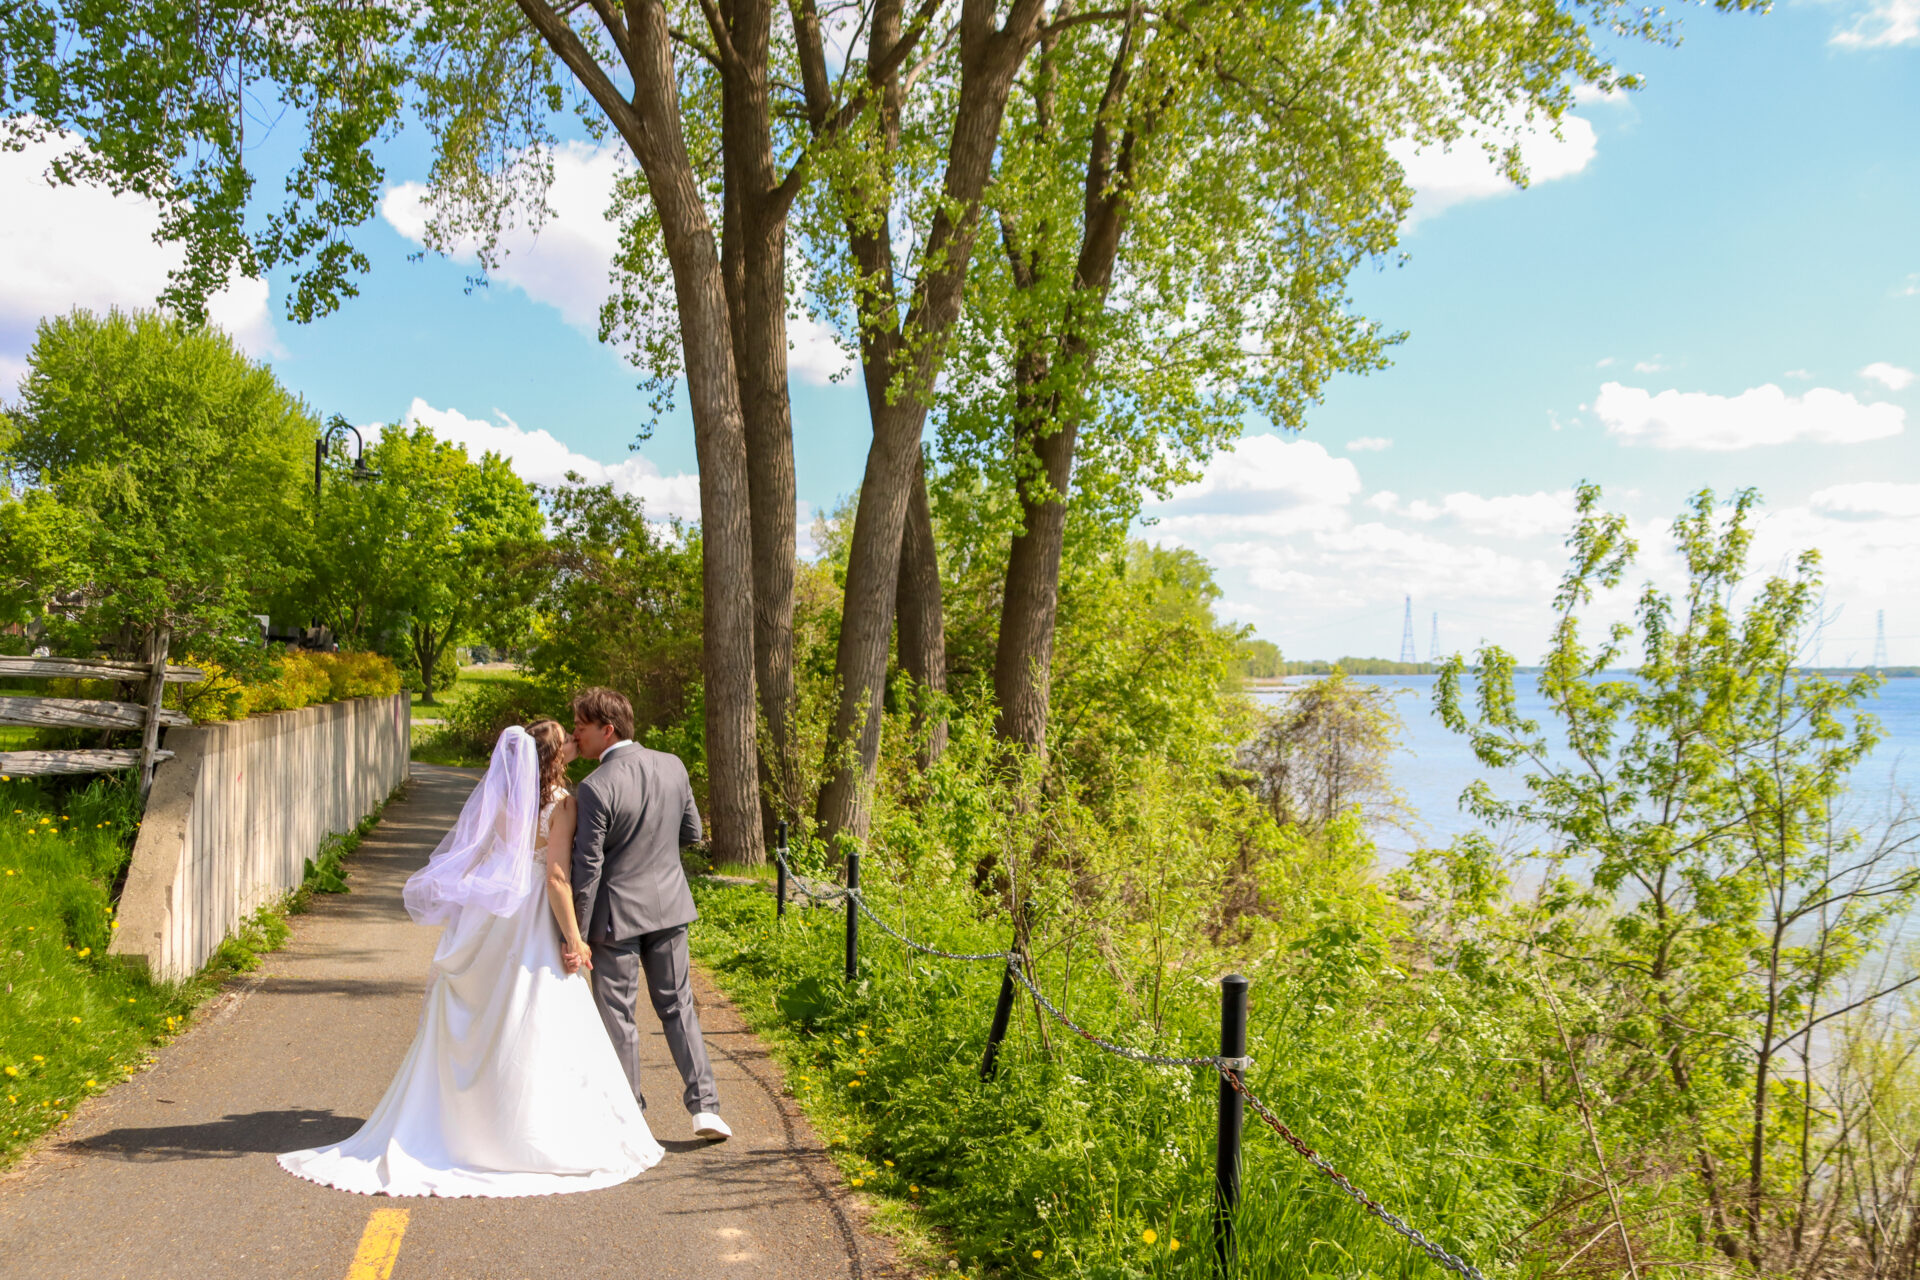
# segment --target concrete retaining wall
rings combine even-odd
[[[162,744],[176,754],[158,767],[120,903],[118,929],[110,953],[164,981],[190,977],[246,916],[301,884],[305,864],[327,835],[353,829],[409,775],[410,701],[405,693],[316,706],[229,723],[168,729]]]

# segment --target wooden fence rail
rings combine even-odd
[[[147,689],[142,703],[11,695],[0,697],[0,725],[142,730],[142,746],[137,749],[98,749],[0,752],[0,776],[29,776],[85,774],[140,767],[142,796],[151,787],[154,765],[174,754],[158,748],[158,730],[163,726],[182,726],[192,723],[187,716],[160,706],[164,684],[197,682],[206,678],[199,669],[166,663],[168,632],[161,630],[152,663],[136,663],[101,659],[0,656],[0,680],[71,678],[143,683]]]

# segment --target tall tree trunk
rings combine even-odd
[[[786,334],[786,221],[795,184],[783,183],[776,169],[772,148],[768,71],[771,7],[748,0],[726,6],[732,56],[722,61],[722,138],[725,178],[722,265],[727,287],[740,402],[745,424],[753,568],[755,674],[765,738],[758,753],[763,842],[772,838],[775,821],[787,816],[780,799],[791,794],[794,769],[790,729],[794,698],[792,621],[795,574],[795,484]]]
[[[1050,681],[1067,510],[1064,498],[1069,488],[1077,426],[1071,421],[1061,424],[1046,423],[1030,442],[1038,463],[1037,473],[1023,470],[1017,486],[1023,521],[1022,530],[1012,541],[1005,581],[993,681],[997,705],[996,730],[1001,738],[1039,752],[1044,751],[1050,704]]]
[[[917,762],[924,771],[942,757],[949,737],[943,705],[946,681],[942,595],[923,460],[920,471],[912,483],[904,527],[896,606],[897,644],[900,662],[912,685],[914,734],[918,743]]]
[[[665,252],[672,268],[699,471],[703,559],[703,647],[710,823],[716,860],[740,863],[763,862],[756,742],[753,563],[746,437],[720,253],[684,140],[668,18],[660,0],[629,0],[618,13],[599,7],[631,77],[634,94],[629,102],[564,18],[543,0],[516,0],[530,22],[590,94],[642,166],[659,219]]]
[[[817,831],[830,842],[842,833],[864,839],[870,814],[868,802],[877,766],[887,655],[910,489],[918,469],[929,396],[959,311],[979,220],[981,204],[1015,72],[1039,34],[1042,0],[1015,0],[1002,27],[991,0],[965,0],[959,22],[961,79],[943,186],[944,199],[929,228],[922,268],[904,319],[893,289],[894,266],[885,216],[849,221],[850,249],[864,281],[860,300],[862,365],[874,431],[853,530],[835,669],[838,701],[828,738],[828,778],[816,808]],[[899,60],[883,53],[869,69],[881,97],[889,151],[896,145],[902,96]],[[869,45],[888,51],[904,43],[901,5],[892,0],[875,8]],[[816,85],[825,85],[824,56],[817,45],[803,51],[810,106],[818,120]]]
[[[1032,450],[1035,466],[1016,466],[1023,529],[1011,542],[994,668],[998,736],[1036,752],[1044,752],[1050,711],[1050,684],[1069,489],[1081,414],[1088,411],[1078,396],[1034,394],[1053,371],[1055,380],[1087,378],[1096,353],[1088,336],[1107,301],[1124,232],[1131,180],[1140,139],[1153,127],[1154,113],[1115,140],[1107,125],[1131,85],[1135,27],[1130,24],[1113,57],[1098,122],[1092,132],[1086,165],[1081,241],[1057,334],[1041,336],[1015,363],[1015,451]],[[1031,290],[1042,278],[1045,245],[1022,246],[1015,230],[1003,222],[1003,238],[1016,287]]]

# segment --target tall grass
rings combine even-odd
[[[138,819],[138,791],[127,778],[111,777],[68,788],[14,779],[0,781],[0,1073],[0,1164],[66,1117],[82,1098],[132,1074],[154,1042],[176,1030],[205,991],[200,985],[156,986],[106,956],[115,928],[113,896],[129,859]]]
[[[1211,1224],[1218,1077],[1212,1071],[1142,1066],[1105,1054],[1049,1023],[1023,998],[995,1080],[977,1074],[1001,970],[914,955],[871,928],[863,933],[863,965],[855,983],[842,979],[842,914],[795,908],[776,926],[768,894],[754,888],[702,885],[695,948],[785,1064],[789,1083],[853,1181],[973,1275],[1198,1278],[1213,1275]],[[1523,1101],[1498,1088],[1499,1028],[1449,1003],[1443,985],[1405,982],[1380,935],[1325,921],[1305,932],[1300,949],[1251,963],[1250,1085],[1308,1142],[1386,1206],[1493,1273],[1507,1242],[1526,1224],[1531,1180],[1524,1163],[1546,1135]],[[1444,1273],[1343,1195],[1248,1113],[1238,1245],[1242,1276],[1437,1276]],[[1158,993],[1158,1024],[1148,1011],[1146,975],[1119,958],[1087,953],[1071,963],[1057,953],[1039,964],[1040,983],[1081,1022],[1139,1048],[1182,1056],[1218,1052],[1218,979],[1226,961],[1173,975]],[[1005,947],[1007,923],[979,917],[963,891],[916,883],[910,893],[882,888],[874,895],[907,932],[965,952]]]

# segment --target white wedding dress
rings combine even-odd
[[[585,1191],[619,1185],[653,1166],[665,1154],[650,1132],[594,1005],[585,974],[566,974],[544,887],[544,839],[553,806],[541,810],[534,838],[520,856],[541,863],[515,906],[506,900],[448,902],[451,914],[436,951],[417,1035],[384,1096],[358,1132],[340,1143],[279,1156],[281,1167],[302,1178],[351,1192],[397,1196],[510,1197]],[[501,887],[496,865],[488,889]]]

